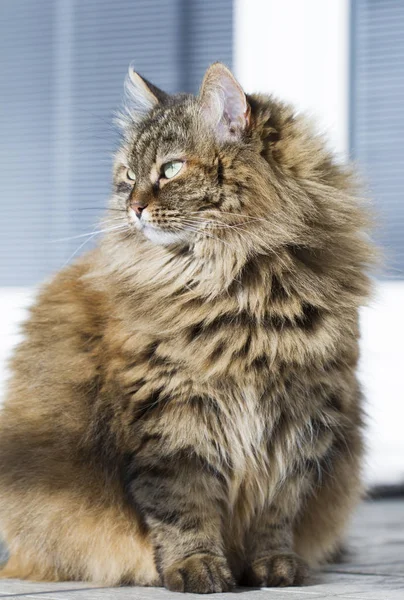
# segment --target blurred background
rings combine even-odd
[[[362,313],[362,348],[361,375],[368,402],[368,455],[365,476],[370,485],[388,485],[404,482],[404,389],[401,370],[404,366],[404,6],[403,0],[178,0],[0,0],[0,171],[0,329],[0,393],[4,388],[7,356],[18,339],[18,327],[39,283],[94,243],[94,239],[84,235],[97,230],[97,220],[106,205],[109,192],[112,155],[118,141],[112,118],[122,99],[123,81],[130,62],[152,82],[169,92],[197,92],[206,67],[217,59],[229,65],[247,92],[268,92],[294,103],[297,109],[313,116],[341,161],[355,160],[377,211],[377,239],[385,253],[386,265],[376,282],[374,300]]]

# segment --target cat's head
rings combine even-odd
[[[275,241],[282,225],[279,213],[279,200],[273,188],[262,136],[262,116],[251,114],[251,103],[230,71],[223,64],[215,63],[207,70],[198,96],[186,95],[170,96],[158,89],[131,69],[126,82],[127,100],[126,110],[120,119],[124,135],[124,143],[117,155],[115,166],[113,207],[126,208],[129,225],[156,245],[191,244],[209,240],[232,245],[237,249],[240,243],[245,247],[265,246]],[[276,134],[273,125],[267,123],[264,135]]]
[[[345,261],[352,248],[346,248],[349,239],[353,240],[363,223],[355,198],[351,196],[351,178],[346,169],[334,162],[322,138],[314,133],[304,117],[295,114],[292,108],[268,96],[246,95],[228,68],[218,62],[208,68],[197,96],[184,94],[173,96],[164,93],[131,69],[126,82],[127,106],[120,120],[123,133],[123,143],[117,154],[114,169],[114,190],[110,208],[121,211],[127,226],[123,235],[126,246],[131,239],[154,246],[176,248],[187,247],[189,251],[203,257],[225,253],[229,265],[236,261],[239,265],[253,255],[302,252],[317,257],[324,253],[325,261],[339,254]]]
[[[115,204],[126,207],[129,224],[153,243],[163,245],[183,243],[192,244],[202,236],[224,237],[218,219],[219,213],[226,216],[223,226],[230,221],[240,225],[244,199],[240,191],[242,184],[251,173],[247,172],[248,165],[240,156],[243,147],[247,146],[250,123],[250,107],[244,92],[231,73],[224,65],[216,63],[207,71],[198,98],[191,95],[168,96],[130,69],[126,84],[128,102],[125,113],[121,119],[125,141],[118,154],[114,172]]]

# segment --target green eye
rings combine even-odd
[[[162,171],[164,175],[165,178],[170,179],[177,175],[181,169],[183,165],[183,161],[172,161],[165,163],[162,167]]]
[[[136,175],[134,171],[132,169],[128,168],[126,172],[126,175],[127,179],[133,182],[136,182]]]

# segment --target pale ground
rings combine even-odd
[[[404,499],[397,501],[381,501],[364,503],[359,508],[354,520],[349,538],[350,556],[343,564],[328,566],[323,572],[315,574],[308,586],[286,588],[238,589],[234,592],[238,600],[329,600],[337,598],[341,600],[404,600]],[[0,598],[51,600],[169,600],[185,598],[207,597],[193,594],[180,595],[161,588],[142,588],[136,587],[108,588],[92,586],[81,583],[37,583],[15,580],[0,580]],[[213,599],[218,600],[229,598],[231,594],[216,594]]]

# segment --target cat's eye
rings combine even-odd
[[[126,176],[128,180],[134,183],[136,182],[136,175],[134,171],[131,169],[129,167],[126,171]]]
[[[163,174],[165,178],[170,179],[174,177],[179,173],[183,166],[183,161],[171,161],[162,165],[162,174]]]

